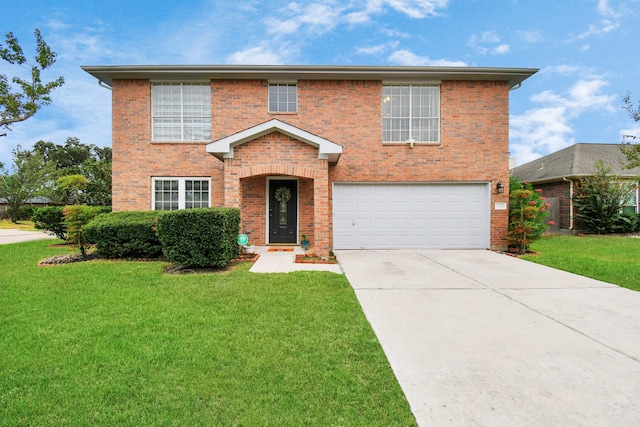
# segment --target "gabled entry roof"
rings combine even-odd
[[[207,144],[206,151],[221,160],[225,158],[233,158],[234,151],[234,147],[255,139],[275,131],[282,133],[288,136],[318,148],[318,158],[327,160],[331,163],[337,162],[343,150],[342,146],[296,127],[276,119],[257,125],[216,141]]]

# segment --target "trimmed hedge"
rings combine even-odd
[[[31,219],[33,220],[35,228],[45,230],[59,238],[67,241],[67,226],[63,210],[66,206],[48,206],[34,209]],[[97,214],[111,212],[111,206],[91,206],[91,208],[96,210]]]
[[[63,208],[62,206],[49,206],[35,209],[32,218],[35,228],[45,230],[48,232],[53,234],[60,239],[66,240],[66,226],[64,221]]]
[[[240,218],[240,211],[235,208],[201,208],[174,211],[168,212],[158,218],[157,229],[166,259],[171,262],[186,267],[202,267],[223,268],[234,258],[238,255],[237,237],[239,232]]]
[[[162,254],[162,245],[155,231],[155,224],[158,217],[165,213],[161,211],[123,211],[100,215],[84,227],[84,236],[88,241],[96,244],[96,251],[99,255],[109,258],[159,258]]]

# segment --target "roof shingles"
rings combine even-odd
[[[571,146],[545,156],[512,169],[512,175],[523,181],[538,183],[556,181],[565,178],[578,178],[596,174],[595,164],[599,160],[603,160],[606,165],[611,168],[611,174],[626,177],[633,177],[640,176],[640,167],[629,169],[624,168],[627,160],[621,149],[621,144],[578,143]]]

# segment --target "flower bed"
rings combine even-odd
[[[323,257],[318,256],[314,254],[297,254],[295,260],[296,263],[324,264],[338,264],[337,260],[335,256]]]

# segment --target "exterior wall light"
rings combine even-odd
[[[504,193],[504,186],[501,180],[499,180],[496,186],[496,192],[499,193],[497,194]]]

